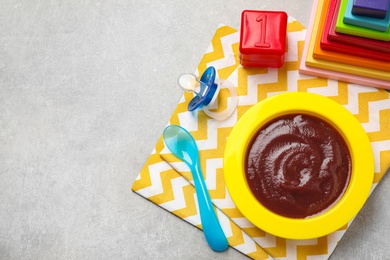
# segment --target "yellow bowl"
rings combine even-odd
[[[229,193],[237,207],[245,217],[257,227],[273,235],[290,239],[309,239],[324,236],[344,226],[359,212],[368,197],[373,182],[374,170],[374,160],[371,145],[365,131],[355,117],[345,108],[328,98],[315,94],[300,92],[294,92],[277,95],[266,99],[253,106],[243,115],[234,127],[228,139],[224,155],[224,176]],[[305,114],[317,117],[331,124],[343,137],[349,149],[351,158],[351,173],[348,185],[344,193],[335,204],[328,209],[314,216],[299,219],[286,217],[273,213],[261,204],[252,193],[247,183],[245,171],[245,163],[247,150],[253,138],[261,127],[271,120],[286,114]]]

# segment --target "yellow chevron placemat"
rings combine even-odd
[[[361,123],[370,138],[375,158],[375,187],[390,165],[390,95],[387,91],[331,80],[302,75],[298,72],[306,31],[304,27],[296,20],[289,18],[288,29],[288,48],[284,65],[281,69],[261,68],[245,68],[240,66],[238,57],[239,33],[229,26],[219,26],[197,69],[197,74],[201,73],[209,66],[215,66],[219,78],[228,80],[236,86],[239,96],[239,104],[233,115],[224,121],[216,121],[210,118],[200,109],[190,113],[187,109],[188,102],[194,97],[191,93],[185,93],[170,119],[169,124],[178,124],[189,130],[197,142],[200,153],[201,166],[212,201],[216,208],[219,220],[231,246],[253,259],[306,259],[314,255],[318,259],[328,259],[349,226],[347,226],[327,236],[309,240],[291,240],[273,236],[257,228],[244,218],[234,205],[226,189],[223,174],[223,154],[226,142],[230,132],[237,121],[250,107],[267,97],[289,91],[307,91],[329,97],[347,108]],[[133,191],[195,226],[201,228],[200,218],[197,209],[196,196],[191,174],[186,165],[171,155],[160,137],[152,153],[132,186]],[[218,109],[224,109],[229,101],[229,91],[222,89],[219,95]]]

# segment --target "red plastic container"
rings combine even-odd
[[[242,66],[259,67],[270,67],[279,68],[283,66],[286,49],[287,27],[287,13],[280,11],[269,11],[247,10],[243,10],[241,20],[240,43],[239,49],[240,53],[240,62]]]

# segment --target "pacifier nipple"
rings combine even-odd
[[[185,73],[185,74],[180,75],[178,79],[178,84],[183,91],[188,92],[192,92],[196,94],[199,98],[203,98],[201,97],[205,95],[208,89],[208,85],[198,80],[198,78],[193,74],[189,73]]]
[[[183,90],[184,91],[191,92],[195,92],[195,88],[200,86],[200,84],[197,78],[194,74],[186,73],[181,75],[180,75],[178,79],[178,84]]]

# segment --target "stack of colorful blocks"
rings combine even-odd
[[[300,68],[300,73],[335,79],[348,82],[383,88],[390,89],[390,12],[389,10],[390,0],[314,0],[314,4]]]

